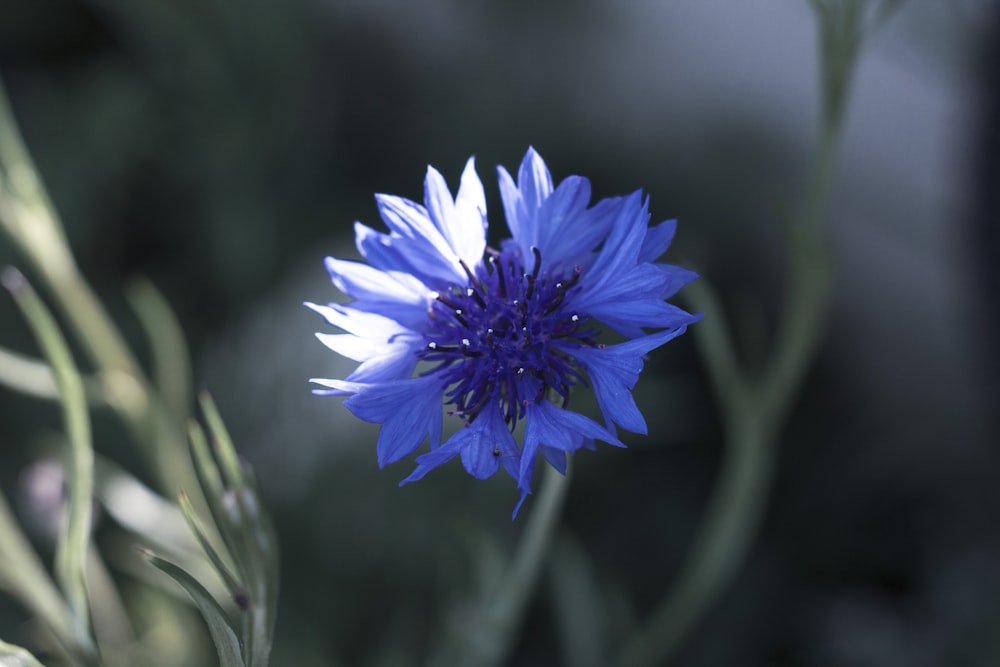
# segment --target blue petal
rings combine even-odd
[[[695,272],[676,265],[662,263],[653,265],[670,277],[670,282],[662,297],[668,298],[676,294],[679,290],[699,277],[699,274]]]
[[[386,234],[377,231],[360,223],[355,223],[355,242],[359,252],[371,266],[386,271],[394,271],[412,274],[427,285],[442,289],[456,280],[455,262],[442,257],[435,248],[422,240],[417,241],[403,237],[396,233]]]
[[[516,185],[504,167],[498,167],[499,184],[509,227],[514,241],[524,258],[532,257],[532,247],[540,250],[545,270],[563,271],[576,265],[587,266],[590,262],[590,253],[607,234],[621,207],[621,198],[604,199],[591,209],[587,209],[591,194],[590,182],[585,178],[578,176],[567,177],[553,190],[552,180],[544,161],[533,149],[529,149],[520,167]]]
[[[334,285],[343,292],[356,300],[351,305],[357,310],[384,315],[412,329],[426,325],[427,309],[430,303],[430,291],[421,281],[407,273],[395,271],[382,271],[362,263],[327,257],[325,263]]]
[[[644,434],[648,433],[645,421],[637,407],[631,394],[642,369],[644,355],[683,333],[686,327],[658,332],[616,345],[602,347],[557,345],[581,364],[589,376],[601,410],[609,427],[615,423],[629,431]]]
[[[535,210],[552,194],[553,184],[550,173],[544,161],[533,147],[529,147],[520,166],[518,176],[518,185],[525,208],[529,211]]]
[[[639,253],[638,261],[643,262],[653,262],[666,252],[674,237],[676,231],[677,223],[676,218],[659,223],[658,225],[648,228]]]
[[[580,414],[557,407],[547,400],[543,399],[526,406],[524,442],[518,479],[518,486],[523,490],[530,490],[530,482],[537,452],[543,446],[571,453],[582,447],[586,439],[596,438],[617,446],[625,446],[615,436],[592,420]]]
[[[401,325],[393,319],[374,313],[359,311],[349,306],[339,304],[319,305],[307,301],[304,305],[321,315],[330,324],[355,335],[381,342],[383,344],[396,344],[402,339],[417,339],[417,334],[410,329]]]
[[[544,261],[552,261],[552,256],[559,256],[559,243],[568,231],[568,227],[582,215],[589,203],[591,191],[589,180],[578,176],[570,176],[563,180],[548,199],[544,201],[534,213],[532,223],[535,230],[533,244],[542,251]]]
[[[623,301],[617,303],[607,302],[591,307],[586,311],[588,315],[597,319],[621,334],[632,338],[644,335],[642,327],[672,329],[688,325],[700,319],[700,315],[693,315],[657,297],[652,298]]]
[[[685,311],[664,301],[664,294],[671,293],[673,276],[659,265],[645,263],[637,265],[606,280],[602,280],[597,288],[583,289],[572,297],[572,301],[564,308],[595,318],[626,336],[633,337],[644,335],[642,328],[674,328],[691,323],[697,319]]]
[[[565,216],[560,220],[561,224],[558,229],[554,229],[538,246],[542,252],[543,261],[548,267],[565,270],[578,265],[587,270],[592,263],[593,251],[605,237],[618,215],[625,200],[620,197],[603,199],[589,209],[575,212],[572,216]],[[540,225],[548,225],[544,210],[539,213]]]
[[[433,265],[432,274],[437,275],[443,273],[449,275],[452,282],[464,280],[464,273],[459,263],[459,257],[431,218],[431,214],[422,206],[405,198],[383,194],[376,194],[376,200],[382,219],[393,233],[404,239],[407,252],[416,252],[422,257],[417,262],[421,265]],[[428,181],[433,180],[429,172]]]
[[[565,451],[544,445],[540,447],[540,451],[546,461],[556,469],[560,473],[565,475],[567,463],[567,456]]]
[[[350,307],[337,304],[319,305],[307,302],[305,305],[321,315],[331,324],[349,332],[345,334],[332,334],[318,333],[317,337],[330,349],[350,359],[361,362],[360,366],[348,376],[347,381],[366,383],[372,383],[409,377],[417,362],[416,351],[423,343],[422,337],[391,319],[377,314],[360,311]]]
[[[519,464],[519,457],[516,444],[506,426],[498,401],[491,401],[471,424],[457,432],[443,444],[430,452],[417,457],[417,467],[408,477],[401,482],[400,486],[420,479],[433,469],[445,463],[460,454],[467,472],[480,480],[495,474],[501,462],[514,477]]]
[[[425,186],[425,204],[433,222],[449,245],[453,254],[472,268],[482,261],[486,243],[487,224],[485,194],[480,180],[475,171],[474,158],[470,158],[463,172],[457,196],[453,201],[450,192],[444,179],[438,171],[429,166]]]
[[[649,217],[647,204],[642,200],[641,191],[637,191],[623,201],[613,222],[609,233],[594,263],[584,275],[581,281],[581,294],[599,293],[603,291],[607,283],[615,281],[637,265],[639,252],[645,236]]]
[[[539,228],[537,222],[537,211],[553,192],[553,185],[550,173],[541,157],[533,148],[529,148],[524,157],[520,166],[516,185],[506,170],[501,166],[497,168],[501,196],[508,226],[524,257],[531,257],[531,247],[539,247]]]
[[[335,390],[354,394],[343,403],[355,416],[365,421],[381,424],[377,446],[378,463],[381,468],[411,454],[427,436],[433,449],[437,446],[441,438],[443,387],[440,378],[433,375],[373,384],[366,384],[328,379],[315,379],[311,381]]]
[[[485,479],[495,474],[501,462],[512,477],[516,479],[519,457],[517,445],[506,425],[498,403],[495,403],[482,411],[468,430],[474,430],[466,439],[466,443],[461,452],[462,461],[467,473],[478,479]],[[481,425],[476,429],[476,423]]]
[[[371,340],[348,334],[329,334],[317,333],[317,338],[330,349],[350,359],[361,362],[357,368],[347,376],[346,381],[361,383],[376,383],[407,378],[411,375],[418,361],[414,348],[409,345],[401,344],[385,346],[378,344]]]

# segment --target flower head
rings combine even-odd
[[[468,474],[483,480],[503,467],[516,481],[524,502],[538,455],[563,472],[567,455],[598,440],[621,447],[615,428],[645,434],[646,424],[631,395],[647,353],[682,333],[697,318],[665,301],[697,274],[676,266],[655,262],[671,243],[676,223],[672,219],[649,228],[648,198],[639,193],[601,200],[590,208],[590,181],[575,175],[554,186],[544,160],[529,148],[515,179],[502,167],[498,169],[500,191],[511,235],[497,250],[486,246],[487,218],[483,188],[470,158],[454,199],[439,171],[428,168],[423,205],[395,196],[375,195],[388,234],[355,223],[357,248],[366,263],[327,258],[326,265],[335,286],[354,300],[349,305],[307,305],[345,333],[317,335],[331,350],[361,363],[346,379],[314,379],[319,394],[348,396],[344,405],[360,419],[381,424],[376,453],[380,467],[406,457],[428,439],[430,450],[416,458],[417,468],[401,484],[419,480],[431,470],[459,455]],[[572,387],[590,384],[596,394],[604,424],[567,409]],[[462,427],[442,444],[442,403]],[[605,328],[624,336],[627,341],[609,346],[600,340]],[[525,428],[520,447],[512,434],[522,420]]]

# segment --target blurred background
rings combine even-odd
[[[434,164],[454,186],[469,154],[475,155],[492,214],[491,239],[504,235],[494,166],[516,167],[529,144],[541,151],[557,180],[573,173],[590,177],[596,198],[646,189],[654,219],[679,218],[679,234],[668,258],[700,270],[723,294],[750,362],[767,350],[783,285],[782,212],[799,199],[814,138],[818,96],[814,21],[807,2],[510,1],[266,0],[1,0],[0,70],[25,137],[58,209],[81,267],[141,355],[143,336],[121,293],[129,277],[146,275],[168,296],[190,340],[198,385],[212,390],[239,449],[253,465],[280,532],[284,561],[274,665],[416,665],[458,616],[482,569],[484,544],[504,559],[524,522],[508,519],[517,494],[508,478],[476,483],[455,463],[400,491],[409,463],[376,469],[373,428],[352,418],[337,399],[311,396],[308,377],[343,377],[352,368],[313,338],[325,325],[300,302],[339,300],[321,263],[325,255],[354,256],[352,222],[379,226],[374,191],[420,199],[426,164]],[[1000,377],[1000,231],[1000,10],[989,0],[910,1],[866,46],[852,93],[830,219],[837,260],[836,302],[824,346],[782,439],[778,469],[762,531],[743,570],[677,656],[677,665],[1000,665],[1000,456],[995,408]],[[689,335],[654,353],[636,395],[650,425],[650,437],[627,437],[628,451],[601,449],[576,456],[562,545],[529,613],[512,665],[550,665],[565,662],[573,631],[559,624],[561,572],[573,566],[604,606],[603,645],[614,648],[674,579],[710,491],[721,450],[721,427]],[[60,423],[58,406],[3,390],[0,394],[0,485],[27,518],[34,505],[19,489]],[[0,299],[0,345],[36,355],[29,333],[9,299]],[[94,415],[97,449],[132,464],[126,433],[110,415]],[[4,599],[0,604],[0,638],[19,640],[25,612]],[[207,642],[197,617],[190,616],[188,665]],[[0,264],[26,264],[5,241],[0,241]]]

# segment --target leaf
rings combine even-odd
[[[90,538],[94,476],[94,461],[88,408],[83,382],[68,345],[54,317],[22,274],[14,268],[7,268],[0,279],[13,296],[46,359],[51,365],[59,391],[69,446],[66,463],[66,473],[69,490],[68,518],[57,539],[55,551],[55,572],[76,620],[82,628],[90,622],[86,588],[86,556]]]
[[[8,644],[0,640],[0,667],[44,667],[32,654],[25,649],[14,645]]]
[[[127,286],[125,294],[150,342],[149,348],[152,354],[153,377],[157,388],[170,414],[182,419],[188,414],[191,398],[190,394],[191,372],[190,357],[179,322],[163,295],[151,281],[138,278]]]
[[[176,565],[155,555],[147,550],[141,549],[140,553],[149,563],[169,576],[181,586],[191,597],[205,619],[218,653],[221,667],[246,667],[243,657],[243,647],[224,611],[218,603],[198,581],[184,570]]]
[[[179,504],[184,517],[187,521],[189,527],[229,591],[231,595],[235,596],[242,592],[242,587],[223,557],[213,545],[203,524],[197,516],[189,498],[182,492],[179,497]]]
[[[247,600],[239,605],[245,612],[243,637],[245,644],[245,657],[252,666],[265,665],[270,651],[276,613],[279,551],[277,538],[269,517],[259,498],[253,475],[241,462],[216,406],[208,392],[202,392],[199,397],[212,445],[210,453],[200,429],[192,429],[192,446],[197,468],[206,483],[206,494],[236,569],[235,576],[243,585],[242,592]]]

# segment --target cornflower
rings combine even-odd
[[[328,348],[360,364],[346,379],[313,379],[316,394],[348,396],[343,404],[358,418],[381,425],[376,449],[379,467],[401,460],[428,440],[430,450],[416,457],[416,468],[400,485],[418,480],[458,455],[469,475],[487,479],[503,467],[521,491],[514,516],[530,491],[537,456],[564,473],[568,455],[599,440],[623,448],[616,429],[645,434],[647,426],[631,395],[648,352],[678,336],[698,318],[665,301],[697,275],[680,267],[654,261],[666,251],[677,227],[674,219],[649,227],[648,199],[639,190],[627,196],[607,198],[588,208],[591,192],[588,179],[572,175],[554,187],[548,168],[534,149],[527,150],[515,181],[503,167],[498,168],[500,191],[510,236],[496,249],[487,246],[486,198],[472,158],[468,160],[455,198],[440,173],[430,166],[425,180],[424,204],[381,193],[375,197],[387,234],[356,222],[356,246],[366,263],[328,257],[325,264],[335,286],[354,300],[347,304],[305,304],[345,333],[316,335]],[[604,424],[567,409],[575,385],[593,386]],[[443,414],[460,421],[460,428],[442,443]],[[626,338],[615,345],[601,342],[605,328]],[[513,433],[522,421],[524,425],[520,446]]]

